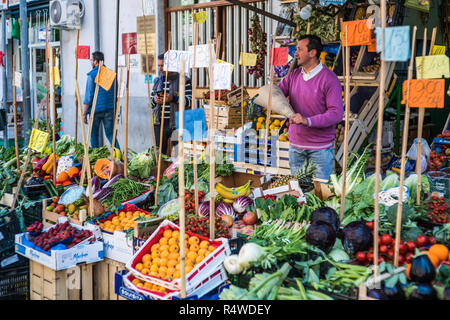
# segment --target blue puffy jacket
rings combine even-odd
[[[110,89],[107,91],[100,87],[99,88],[97,101],[95,111],[96,113],[105,111],[114,110],[114,92],[115,80],[113,84]],[[94,96],[95,91],[96,83],[94,82],[98,72],[99,67],[97,66],[90,71],[87,75],[88,76],[87,81],[84,102],[82,103],[89,105],[88,114],[90,114]]]

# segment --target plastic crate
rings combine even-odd
[[[12,210],[7,213],[0,216],[0,252],[7,250],[14,246],[15,239],[15,235],[21,232],[20,224],[15,212],[15,210]]]
[[[34,204],[28,208],[27,209],[23,208],[22,211],[25,226],[27,227],[31,225],[35,222],[38,221],[42,221],[42,201],[40,200],[35,202],[34,203]]]
[[[29,296],[29,266],[27,260],[27,264],[19,267],[11,267],[4,269],[0,269],[0,300],[27,300]]]
[[[46,188],[44,184],[40,184],[36,185],[32,185],[30,186],[24,185],[23,187],[23,191],[26,196],[31,200],[37,200],[41,198],[42,196],[46,198],[48,197],[48,193]]]

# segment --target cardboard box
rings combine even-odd
[[[23,256],[50,268],[57,271],[67,269],[75,266],[81,263],[92,263],[102,261],[104,257],[104,245],[99,236],[100,232],[98,227],[93,225],[88,225],[83,227],[73,224],[70,225],[78,229],[87,229],[92,231],[97,241],[91,244],[88,243],[87,239],[78,245],[66,250],[51,250],[49,254],[44,253],[29,246],[24,238],[28,236],[28,233],[15,234],[15,251]],[[64,221],[62,218],[60,222]],[[51,228],[47,228],[46,231]]]
[[[307,201],[297,179],[291,179],[288,184],[279,187],[267,189],[271,182],[264,183],[261,187],[253,189],[252,193],[254,198],[261,197],[267,195],[273,195],[279,198],[286,194],[291,195],[298,197],[298,201]]]
[[[245,184],[250,180],[252,181],[251,186],[251,188],[256,188],[261,186],[264,182],[264,176],[262,175],[258,175],[240,172],[234,172],[233,175],[225,177],[220,177],[216,178],[216,182],[220,182],[221,183],[227,187],[231,188],[233,187],[237,187],[241,186]]]
[[[327,183],[328,181],[321,179],[313,179],[314,189],[314,194],[320,199],[324,201],[328,199],[329,197],[333,195],[329,184]]]

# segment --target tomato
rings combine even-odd
[[[407,252],[408,249],[406,245],[402,244],[400,244],[399,247],[399,252],[402,256],[403,255]]]
[[[398,264],[401,265],[405,264],[406,260],[404,256],[400,255],[398,257]]]
[[[428,240],[426,236],[422,235],[421,235],[416,238],[416,244],[418,247],[422,247],[427,245],[428,244]]]
[[[374,222],[372,221],[366,221],[365,225],[366,223],[366,227],[367,225],[372,231],[374,228]]]
[[[380,264],[384,261],[386,260],[382,257],[379,257],[378,260],[378,264]]]
[[[394,251],[393,249],[389,249],[387,253],[388,258],[393,259],[394,257]]]
[[[413,260],[414,254],[413,252],[408,252],[406,256],[406,262],[409,263]]]
[[[385,254],[388,252],[388,247],[385,245],[381,245],[379,248],[380,253]]]
[[[368,252],[366,256],[368,261],[371,262],[375,261],[374,260],[374,256],[373,252]]]
[[[429,244],[433,245],[435,242],[435,238],[432,236],[428,238]],[[442,222],[446,222],[444,221],[446,220],[442,221]]]
[[[387,245],[392,243],[392,237],[388,234],[384,234],[381,238],[381,243]]]
[[[360,251],[356,253],[356,259],[361,262],[364,262],[366,259],[366,255],[362,252]]]

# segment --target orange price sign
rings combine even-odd
[[[98,74],[95,80],[95,83],[99,83],[97,84],[104,89],[104,90],[109,91],[116,77],[116,73],[110,70],[103,66],[101,66]]]
[[[408,81],[411,81],[410,85],[409,94],[409,107],[418,108],[444,108],[444,99],[445,83],[445,79],[414,79],[404,81],[402,87],[403,95],[402,104],[406,104],[406,99],[408,87]]]
[[[370,27],[372,24],[372,19],[367,19],[363,20],[348,21],[343,23],[343,32],[342,30],[343,35],[342,40],[343,38],[343,46],[348,46],[371,45],[371,31]]]

